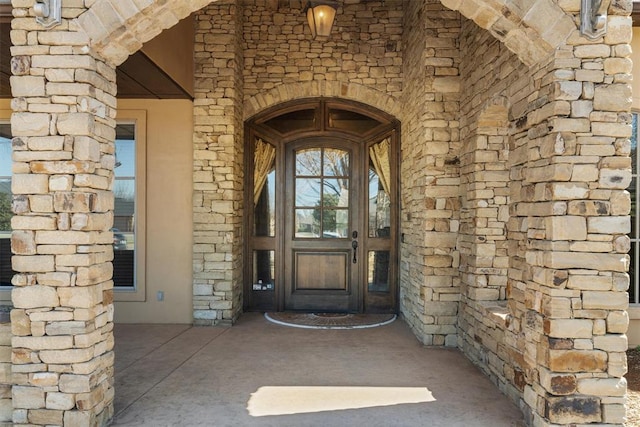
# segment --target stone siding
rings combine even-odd
[[[243,95],[242,72],[243,59],[242,50],[242,9],[237,2],[213,3],[196,14],[194,127],[194,232],[193,262],[194,266],[194,324],[209,325],[234,322],[242,310],[242,243],[243,163]]]
[[[232,2],[215,2],[198,13],[196,19],[196,70],[194,112],[194,317],[196,324],[232,323],[242,310],[242,269],[243,121],[249,117],[243,110],[243,105],[257,98],[264,99],[269,90],[277,94],[266,99],[265,105],[273,105],[273,99],[288,100],[313,96],[345,96],[372,105],[380,104],[377,98],[400,96],[402,88],[402,9],[400,0],[377,3],[352,2],[341,7],[332,36],[328,41],[311,41],[305,15],[300,8],[279,7],[276,11],[268,1],[253,0],[237,5]],[[295,90],[307,82],[315,83],[308,90]],[[367,90],[349,90],[361,86]],[[384,102],[385,110],[390,102]]]
[[[573,33],[568,45],[531,68],[518,64],[504,46],[469,22],[464,25],[461,39],[463,84],[461,108],[461,138],[463,142],[461,172],[463,185],[460,235],[462,298],[459,330],[462,348],[506,394],[520,404],[529,424],[543,426],[576,423],[622,424],[624,415],[626,328],[628,241],[628,194],[624,191],[630,179],[629,136],[630,89],[628,85],[630,26],[624,9],[611,8],[607,37],[591,42]]]
[[[12,397],[12,376],[11,372],[12,368],[12,347],[11,343],[12,337],[10,320],[8,314],[0,312],[0,427],[8,427],[12,425],[13,412]]]
[[[529,425],[621,425],[624,419],[629,231],[630,133],[630,1],[610,2],[607,35],[592,42],[578,35],[579,1],[441,0],[347,1],[341,4],[332,37],[311,42],[300,1],[234,0],[213,2],[196,14],[193,191],[194,324],[233,323],[242,311],[243,259],[243,126],[245,119],[279,102],[306,97],[334,96],[364,102],[395,115],[402,122],[400,311],[422,344],[458,346],[509,396],[520,405]],[[113,415],[112,247],[115,92],[115,65],[161,31],[209,1],[64,0],[63,24],[47,32],[35,23],[31,0],[13,0],[12,46],[13,221],[14,280],[12,322],[12,423],[19,425],[105,425]]]
[[[517,178],[528,153],[518,147],[527,143],[527,120],[516,121],[537,105],[529,99],[545,99],[547,87],[540,81],[545,72],[539,72],[541,66],[529,67],[522,63],[501,43],[466,19],[462,29],[461,49],[467,53],[462,61],[461,138],[463,142],[461,153],[461,225],[458,240],[460,251],[461,304],[458,328],[460,346],[470,359],[488,374],[499,388],[518,403],[521,397],[525,381],[535,375],[535,361],[525,356],[522,349],[528,345],[524,334],[513,333],[520,327],[521,318],[514,317],[512,313],[524,313],[524,287],[517,279],[526,275],[526,234],[512,224],[527,225],[511,215],[510,209],[519,199],[521,184]],[[518,122],[522,129],[514,136]]]
[[[428,345],[456,346],[456,326],[460,294],[458,272],[459,254],[455,244],[459,225],[459,112],[460,84],[459,69],[460,59],[459,40],[461,20],[459,13],[444,8],[438,1],[417,2],[407,1],[405,7],[404,57],[405,90],[402,98],[403,110],[401,118],[403,128],[401,148],[401,194],[402,206],[401,223],[403,242],[401,246],[400,295],[402,314],[422,342]]]
[[[12,265],[17,274],[13,277],[11,324],[12,336],[13,425],[106,425],[113,416],[113,328],[112,233],[114,198],[112,191],[114,152],[116,100],[115,69],[87,49],[88,37],[79,30],[74,19],[85,11],[82,1],[64,1],[62,24],[49,31],[37,24],[33,15],[32,2],[13,1],[11,81],[12,91],[13,176]]]
[[[382,2],[349,1],[340,5],[331,35],[328,40],[313,40],[302,8],[281,5],[276,11],[269,0],[250,0],[244,2],[244,85],[246,98],[281,86],[308,81],[333,81],[360,84],[394,97],[400,96],[402,89],[402,25],[403,13],[401,0],[389,0]],[[291,5],[305,6],[304,2],[290,2]]]

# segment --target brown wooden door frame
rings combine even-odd
[[[356,252],[356,263],[352,263],[353,257],[352,241],[359,241],[352,238],[351,233],[356,230],[360,235],[363,221],[360,208],[362,204],[361,187],[361,144],[351,139],[321,136],[301,139],[287,143],[285,150],[285,205],[283,214],[285,220],[283,253],[284,259],[284,310],[308,310],[354,312],[362,311],[360,285],[363,273],[362,260],[358,260],[358,252]],[[336,149],[343,150],[349,153],[349,187],[348,191],[349,203],[347,235],[342,238],[296,238],[294,228],[295,218],[294,199],[296,195],[295,174],[295,154],[300,150],[313,148]],[[342,289],[338,286],[334,289],[301,289],[299,281],[302,277],[302,262],[307,263],[317,262],[317,270],[309,270],[308,274],[324,275],[329,274],[332,279],[344,280],[345,285]],[[334,268],[343,270],[342,272],[336,271],[325,272],[321,267],[326,261],[326,268]]]
[[[348,311],[369,312],[397,312],[398,299],[399,231],[399,154],[400,126],[398,121],[384,113],[363,104],[337,99],[316,98],[296,101],[275,107],[248,121],[245,126],[246,149],[245,162],[245,255],[244,310],[285,310],[285,282],[287,275],[287,265],[291,263],[290,259],[284,258],[286,243],[284,208],[291,205],[283,199],[288,194],[285,173],[286,154],[291,147],[300,142],[347,140],[354,144],[352,149],[360,153],[357,167],[363,172],[357,178],[361,189],[357,206],[358,223],[362,224],[358,239],[359,247],[356,269],[359,279],[354,306]],[[392,206],[390,234],[387,240],[377,237],[368,237],[368,188],[364,178],[368,175],[369,147],[385,138],[390,138],[392,149],[390,154],[392,182],[390,194]],[[253,233],[254,214],[253,208],[253,147],[258,137],[274,145],[276,153],[275,167],[277,172],[275,185],[277,209],[275,237],[255,237]],[[380,121],[380,125],[371,131],[360,133],[331,129],[327,119],[330,108],[354,111]],[[389,255],[389,293],[371,292],[367,284],[366,257],[369,250],[387,251]],[[267,293],[253,291],[253,255],[255,250],[267,250],[275,252],[275,289]],[[267,125],[268,121],[285,113],[295,112],[300,109],[315,109],[316,117],[311,128],[282,132]]]

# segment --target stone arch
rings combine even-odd
[[[532,2],[528,8],[507,0],[440,0],[445,7],[457,11],[491,33],[495,37],[502,42],[526,64],[531,65],[545,58],[566,40],[577,27],[571,13],[576,11],[566,11],[558,4],[550,0]],[[153,0],[145,5],[133,0],[97,0],[87,11],[78,17],[78,24],[88,37],[90,46],[94,51],[108,62],[118,65],[141,47],[143,43],[153,38],[162,31],[175,25],[179,20],[217,0],[193,0],[185,2]],[[549,22],[555,23],[549,28]]]
[[[107,62],[113,65],[118,65],[125,61],[127,57],[141,48],[142,44],[152,39],[164,30],[173,26],[193,12],[201,9],[216,0],[165,1],[155,0],[144,2],[132,0],[97,0],[88,10],[77,18],[78,25],[86,34],[89,40],[89,47]]]
[[[271,107],[281,103],[297,99],[315,97],[337,97],[360,102],[372,106],[399,119],[401,111],[400,104],[396,98],[363,85],[355,83],[328,81],[312,81],[292,84],[286,84],[278,86],[269,91],[258,94],[246,100],[244,104],[244,121]]]
[[[522,62],[528,65],[532,65],[542,60],[551,54],[555,49],[563,44],[572,33],[578,29],[573,14],[579,11],[565,10],[556,2],[549,0],[530,2],[514,2],[507,0],[440,0],[445,7],[458,11],[467,18],[474,21],[477,25],[491,33],[495,38],[504,43],[507,48],[517,55]]]

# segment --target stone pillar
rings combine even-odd
[[[112,248],[113,196],[111,189],[113,179],[116,99],[115,67],[103,62],[87,50],[88,38],[78,30],[73,19],[85,10],[82,2],[64,1],[63,24],[49,30],[43,29],[30,14],[33,2],[14,0],[14,18],[12,22],[12,91],[13,173],[12,266],[17,273],[13,280],[11,323],[12,331],[13,425],[106,425],[113,415],[113,343]]]
[[[459,99],[460,95],[459,52],[460,15],[443,7],[438,1],[431,0],[426,2],[406,2],[403,42],[404,66],[403,125],[401,174],[402,202],[401,289],[400,293],[402,314],[423,344],[456,346],[456,320],[460,296],[458,273],[459,256],[456,247],[456,238],[459,226],[459,163],[458,159],[459,135]]]
[[[625,16],[629,11],[609,9],[608,30],[605,37],[595,41],[573,36],[566,45],[555,52],[548,73],[550,85],[541,89],[538,100],[549,100],[530,115],[527,147],[528,159],[522,173],[521,203],[515,209],[527,231],[524,306],[521,329],[524,339],[523,358],[537,367],[537,374],[528,377],[531,382],[524,387],[524,401],[531,411],[534,426],[596,424],[600,425],[622,425],[625,412],[626,370],[628,281],[629,219],[630,199],[625,189],[631,180],[630,148],[631,64],[629,59],[631,34],[631,17]]]
[[[216,2],[196,14],[195,77],[194,122],[194,284],[193,288],[194,322],[199,325],[209,325],[234,322],[242,310],[242,251],[243,157],[243,141],[242,32],[242,12],[237,0],[225,2]]]

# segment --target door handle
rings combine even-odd
[[[358,244],[357,240],[353,240],[352,242],[353,254],[353,259],[352,261],[354,264],[357,263],[357,252]]]

